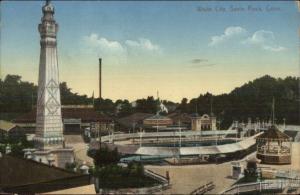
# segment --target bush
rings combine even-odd
[[[66,163],[65,168],[66,170],[74,172],[73,171],[75,170],[73,169],[77,167],[77,163],[75,162],[71,163]]]
[[[250,161],[247,163],[247,167],[244,171],[245,181],[252,182],[253,182],[257,181],[258,175],[257,170],[257,166],[256,162]]]
[[[101,166],[99,167],[106,165],[115,164],[119,162],[120,158],[120,156],[117,149],[115,148],[114,150],[110,151],[109,150],[107,147],[105,147],[96,151],[93,158],[94,158],[94,164],[97,166]]]

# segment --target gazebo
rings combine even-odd
[[[261,163],[270,164],[290,164],[291,162],[291,138],[287,135],[279,130],[278,129],[275,125],[272,125],[269,129],[262,134],[260,135],[256,138],[257,148],[257,158],[261,160]]]

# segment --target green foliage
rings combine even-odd
[[[144,168],[142,164],[140,163],[131,163],[126,167],[122,167],[115,164],[111,164],[105,166],[97,167],[90,171],[93,176],[99,178],[99,183],[101,188],[120,188],[135,187],[150,186],[155,184],[159,182],[145,176],[144,175]]]
[[[36,87],[33,83],[25,82],[21,81],[21,77],[17,75],[7,75],[4,80],[0,79],[0,87],[1,91],[0,96],[0,102],[1,112],[26,112],[30,110],[31,110],[33,104],[36,103],[37,89],[37,85]]]
[[[102,113],[110,115],[113,115],[115,111],[115,105],[113,101],[109,99],[101,99],[97,98],[99,99],[95,99],[94,104],[94,106],[96,110],[101,112]]]
[[[287,124],[300,124],[299,97],[299,77],[290,77],[276,79],[267,75],[249,82],[240,87],[236,88],[227,94],[215,95],[208,93],[192,99],[188,102],[187,98],[183,98],[177,110],[183,113],[195,113],[196,111],[200,114],[211,113],[211,103],[213,112],[221,122],[221,128],[226,128],[231,124],[233,120],[246,121],[250,116],[254,121],[257,117],[261,120],[266,120],[270,119],[272,99],[274,97],[276,101],[275,111],[278,124],[285,118]],[[21,81],[21,77],[17,75],[7,75],[4,80],[0,80],[0,87],[1,91],[0,96],[1,117],[10,117],[9,113],[21,113],[30,111],[37,101],[37,86],[32,83]],[[117,116],[122,117],[135,112],[143,112],[155,114],[158,110],[158,101],[154,97],[150,96],[145,99],[138,99],[136,108],[132,108],[128,100],[119,100],[115,102],[109,99],[94,99],[85,95],[80,95],[72,92],[65,82],[60,84],[62,104],[92,104],[94,101],[95,109],[99,112],[113,116],[115,113],[117,105],[121,104],[121,109]],[[177,105],[172,102],[167,101],[163,101],[165,105]]]
[[[4,80],[0,79],[0,87],[1,91],[0,96],[0,105],[2,113],[22,113],[30,111],[36,104],[37,100],[37,95],[38,87],[32,83],[23,81],[21,80],[21,76],[15,75],[7,75]],[[63,83],[60,84],[61,98],[62,104],[66,105],[86,104],[92,104],[92,98],[89,98],[85,95],[79,95],[76,93],[71,92],[71,90],[64,81]]]
[[[106,147],[102,147],[101,149],[97,150],[95,154],[92,156],[94,159],[94,163],[95,165],[100,167],[102,166],[114,164],[118,163],[119,159],[120,161],[120,156],[118,152],[117,148],[111,151]]]
[[[94,158],[95,168],[89,170],[90,173],[95,177],[99,178],[99,182],[100,188],[121,188],[134,187],[151,186],[158,183],[157,181],[147,177],[144,174],[144,168],[142,164],[134,162],[129,163],[127,167],[122,167],[116,164],[119,162],[120,157],[117,149],[110,151],[105,146],[99,150],[97,150],[94,154],[92,153],[88,154]]]
[[[129,115],[133,113],[134,113],[134,109],[128,100],[117,100],[115,103],[116,109],[119,105],[120,107],[117,113],[118,117],[124,117]]]
[[[191,111],[188,107],[188,99],[187,98],[183,98],[181,101],[181,103],[178,108],[178,110],[179,110],[183,113],[190,113]]]
[[[66,163],[65,168],[66,170],[74,172],[74,169],[78,166],[76,162],[72,162],[74,163]]]
[[[136,108],[136,112],[152,113],[153,114],[157,112],[158,110],[158,103],[160,103],[156,100],[155,100],[153,96],[148,96],[147,99],[139,99],[135,102],[137,103]]]
[[[228,94],[214,95],[207,93],[191,100],[187,103],[187,99],[183,99],[178,109],[182,112],[195,113],[197,108],[198,114],[211,113],[211,103],[213,112],[221,122],[221,128],[226,128],[231,124],[233,120],[246,121],[250,117],[255,121],[257,117],[261,120],[270,120],[272,102],[273,96],[276,102],[275,107],[276,118],[278,123],[282,123],[284,118],[286,119],[286,123],[291,124],[300,124],[299,111],[299,77],[287,77],[284,79],[276,79],[267,75],[249,82],[240,87],[236,88]]]
[[[248,162],[247,163],[247,167],[248,168],[244,169],[244,181],[249,182],[256,182],[258,177],[257,169],[257,165],[256,162],[250,161]]]
[[[23,154],[23,149],[28,148],[33,148],[34,146],[33,142],[31,141],[27,141],[26,137],[24,136],[19,137],[7,136],[1,136],[0,139],[0,151],[1,153],[5,153],[6,146],[9,145],[11,148],[11,155],[20,156],[22,157],[24,153]]]
[[[92,98],[93,97],[89,98],[85,95],[79,95],[76,93],[74,93],[71,91],[72,89],[68,87],[66,82],[64,82],[60,83],[60,85],[61,101],[63,105],[75,105],[80,104],[85,105],[92,104]]]

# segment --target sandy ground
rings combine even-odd
[[[162,194],[188,194],[197,188],[207,183],[212,181],[215,185],[215,189],[209,192],[209,194],[216,194],[220,193],[231,186],[236,180],[230,178],[231,172],[231,162],[221,164],[197,165],[175,166],[155,166],[149,165],[145,166],[146,168],[164,176],[166,175],[166,171],[169,171],[170,178],[171,188],[167,190],[162,192]],[[277,170],[300,170],[300,143],[293,143],[292,150],[292,165],[269,165],[259,164],[258,166],[275,168]],[[255,156],[254,152],[247,157],[241,160],[241,164],[245,167],[247,158],[251,158]]]
[[[206,165],[197,165],[175,166],[146,166],[146,168],[151,170],[161,175],[165,176],[167,171],[169,171],[170,178],[171,188],[161,193],[164,194],[189,194],[195,189],[207,183],[212,181],[216,186],[214,190],[209,193],[213,193],[211,194],[219,193],[228,187],[232,185],[235,181],[229,177],[231,173],[231,167],[230,163],[223,163],[225,164],[214,165],[216,164]]]
[[[74,149],[75,154],[75,158],[82,162],[84,161],[88,164],[86,165],[93,165],[93,159],[88,156],[87,157],[88,144],[84,142],[81,136],[79,135],[67,135],[65,136],[66,142],[66,144],[73,147]]]
[[[296,170],[300,170],[300,144],[299,142],[295,142],[294,144],[293,142],[292,149],[292,166],[291,168]]]

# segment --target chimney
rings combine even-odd
[[[102,99],[102,60],[103,59],[99,58],[99,99]]]

